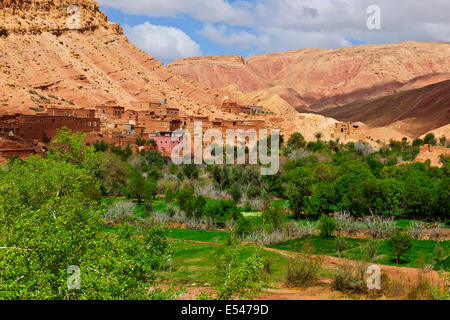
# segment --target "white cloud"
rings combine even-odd
[[[206,24],[199,33],[206,37],[213,42],[221,45],[238,47],[242,49],[249,49],[254,46],[258,46],[262,44],[268,44],[270,40],[268,36],[265,35],[259,36],[252,34],[246,31],[234,31],[230,30],[227,26],[223,25],[215,26],[211,24]]]
[[[188,15],[204,23],[201,34],[216,43],[226,46],[244,48],[251,47],[256,53],[280,51],[308,47],[334,48],[347,45],[349,39],[370,43],[386,43],[410,40],[427,41],[450,41],[450,0],[429,0],[425,1],[411,0],[262,0],[243,0],[230,2],[226,0],[131,0],[99,0],[102,5],[116,8],[128,13],[160,17],[173,17]],[[366,23],[369,16],[365,10],[371,5],[378,5],[381,9],[382,30],[368,30]]]
[[[125,25],[123,29],[130,41],[143,50],[164,63],[168,63],[177,59],[202,55],[199,45],[195,42],[185,33],[179,29],[171,27],[153,25],[146,21],[144,24],[133,26]]]

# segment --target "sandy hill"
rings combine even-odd
[[[110,23],[105,14],[100,11],[97,2],[90,0],[0,0],[0,114],[20,112],[31,113],[49,105],[92,108],[96,105],[106,103],[116,103],[129,108],[132,101],[145,101],[166,98],[171,105],[179,107],[188,113],[207,113],[215,109],[224,99],[221,92],[190,81],[177,75],[157,60],[132,45],[123,34],[119,25]],[[67,23],[74,16],[66,9],[73,4],[80,8],[80,28],[73,30],[72,25]]]
[[[450,80],[417,89],[405,91],[375,99],[357,102],[348,105],[322,110],[319,114],[334,118],[340,121],[361,121],[372,127],[389,127],[395,130],[411,137],[417,137],[434,129],[447,125],[450,121]]]

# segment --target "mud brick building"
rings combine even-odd
[[[264,110],[262,106],[246,105],[239,105],[238,103],[230,101],[224,101],[222,105],[222,111],[228,113],[237,114],[235,115],[241,114],[241,113],[250,115],[253,114],[261,114],[265,111]]]
[[[125,108],[120,106],[116,106],[107,105],[103,106],[98,106],[96,107],[97,115],[98,116],[102,115],[108,118],[115,119],[122,119],[124,114],[125,114]]]
[[[359,127],[359,125],[349,122],[344,122],[346,123],[336,123],[335,126],[333,134],[330,136],[335,139],[339,138],[344,140],[351,139],[361,139],[361,131]]]
[[[75,132],[100,132],[100,119],[91,116],[96,112],[93,110],[82,110],[80,114],[83,117],[79,118],[73,115],[80,111],[76,110],[52,109],[48,113],[31,115],[25,115],[19,114],[0,117],[0,135],[25,141],[39,141],[44,142],[55,138],[58,130],[64,127],[68,128]]]

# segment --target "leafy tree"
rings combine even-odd
[[[416,138],[415,140],[414,138],[412,145],[416,147],[419,147],[424,145],[424,141],[422,139],[418,138]]]
[[[138,203],[142,204],[144,200],[153,200],[156,195],[157,191],[157,185],[155,181],[144,177],[143,174],[136,170],[131,170],[131,173],[127,183],[126,192],[127,196],[131,199],[137,199]]]
[[[186,177],[190,179],[198,179],[199,175],[199,170],[197,165],[195,164],[184,164],[182,167],[183,172]]]
[[[288,186],[287,184],[286,194],[289,200],[289,206],[293,211],[298,219],[302,213],[304,209],[305,203],[305,198],[311,194],[312,178],[311,171],[305,168],[297,168],[287,174]]]
[[[298,133],[299,132],[294,132],[290,137],[287,142],[287,146],[292,149],[294,149],[305,148],[306,144],[306,142],[302,134]]]
[[[54,160],[68,162],[90,170],[94,175],[98,174],[100,160],[99,155],[95,153],[95,148],[86,145],[85,138],[87,134],[78,132],[73,133],[70,129],[64,127],[58,130],[55,138],[50,145],[50,150],[46,157]]]
[[[260,187],[255,185],[251,185],[247,188],[246,193],[246,194],[249,199],[254,199],[260,197],[262,192]]]
[[[125,188],[126,186],[129,174],[129,167],[122,161],[120,157],[113,153],[103,154],[100,169],[100,181],[102,182],[102,186],[105,193],[115,196],[120,196]]]
[[[412,242],[413,240],[411,236],[407,233],[403,233],[398,227],[391,235],[391,236],[387,241],[387,243],[392,252],[393,255],[396,260],[397,264],[400,264],[400,260],[401,256],[408,253],[412,246]]]
[[[327,215],[322,215],[319,220],[318,223],[318,228],[322,237],[326,237],[327,238],[332,237],[333,234],[336,229],[337,225],[334,219]]]
[[[427,144],[435,146],[437,143],[437,141],[435,135],[432,133],[428,133],[424,138],[424,144]]]
[[[261,291],[263,282],[263,260],[260,255],[254,255],[246,259],[242,262],[239,261],[240,251],[239,247],[233,247],[223,251],[216,256],[215,285],[217,292],[216,300],[230,300],[234,298],[252,298]]]
[[[100,191],[100,183],[90,169],[91,165],[77,161],[69,162],[59,159],[73,159],[71,155],[65,155],[63,149],[57,149],[53,156],[45,159],[38,157],[30,157],[22,163],[17,161],[8,165],[8,170],[0,170],[0,299],[162,299],[168,296],[159,290],[149,293],[148,288],[154,284],[156,273],[167,261],[169,250],[162,230],[149,229],[144,226],[133,227],[126,224],[119,226],[114,235],[105,236],[101,228],[105,210],[93,196],[94,192],[85,192],[89,188]],[[71,266],[79,266],[81,273],[81,290],[69,290],[67,284],[69,276],[66,271]],[[67,148],[67,152],[72,153],[73,149]]]
[[[270,230],[274,230],[281,229],[283,223],[286,217],[286,215],[282,207],[280,206],[273,206],[263,212],[262,217],[264,225],[269,226]]]
[[[242,196],[242,187],[239,182],[235,182],[232,186],[230,192],[230,193],[232,197],[235,202],[239,202],[241,200]]]

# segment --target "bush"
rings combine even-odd
[[[369,231],[369,234],[374,238],[386,238],[390,236],[394,230],[396,226],[396,225],[392,218],[384,218],[380,216],[372,216],[367,218],[366,217],[365,222]]]
[[[298,287],[305,288],[311,286],[315,284],[318,278],[319,274],[319,266],[314,260],[303,258],[299,258],[289,262],[287,270],[286,281],[287,285],[291,287]]]
[[[434,258],[439,262],[445,258],[446,257],[446,253],[444,248],[438,243],[435,247],[434,250]]]
[[[417,240],[421,238],[426,228],[426,224],[424,222],[418,221],[412,221],[408,227],[408,229],[407,227],[409,233],[413,238]]]
[[[165,193],[165,199],[164,199],[166,203],[169,203],[175,200],[176,196],[172,189],[170,188],[168,188]]]
[[[339,257],[342,257],[342,253],[347,249],[348,245],[344,238],[340,237],[338,237],[335,239],[335,243],[336,249],[338,253]]]
[[[376,259],[378,254],[379,249],[379,245],[377,240],[371,239],[367,242],[366,246],[363,247],[363,252],[367,258],[369,262],[375,262]]]
[[[169,216],[169,217],[173,218],[179,211],[179,208],[175,205],[173,203],[169,203],[167,206],[166,211]]]
[[[128,201],[124,200],[120,200],[111,205],[108,209],[105,215],[105,218],[112,221],[117,222],[115,223],[122,221],[127,218],[133,215],[135,211],[136,207],[135,203]]]
[[[239,219],[238,218],[235,229],[235,233],[240,237],[243,237],[251,232],[252,227],[250,221],[248,220],[243,217]]]
[[[255,185],[252,185],[247,188],[246,194],[249,199],[255,199],[261,196],[261,189],[260,187]]]
[[[367,285],[364,277],[366,270],[363,265],[344,265],[338,267],[333,274],[332,283],[332,289],[344,292],[357,293],[363,293],[367,291]]]
[[[324,215],[320,217],[318,224],[318,228],[320,231],[320,235],[327,238],[333,236],[334,231],[335,231],[337,226],[335,220],[327,215]]]
[[[187,178],[192,179],[198,179],[199,175],[199,170],[198,165],[194,164],[184,164],[182,168],[184,174]]]
[[[398,265],[399,263],[400,265],[400,260],[401,256],[407,254],[410,249],[411,249],[413,240],[411,236],[407,233],[400,232],[402,231],[398,228],[393,231],[393,232],[391,236],[387,241],[387,243],[392,252],[393,255]]]
[[[341,233],[345,233],[349,235],[354,235],[358,231],[364,227],[361,223],[356,221],[351,215],[350,212],[346,211],[342,211],[340,212],[335,212],[333,217],[336,222],[337,227],[337,231]]]
[[[232,185],[230,193],[232,197],[235,202],[239,202],[241,200],[242,196],[242,186],[238,183],[237,182]]]
[[[274,230],[281,229],[282,224],[285,219],[286,215],[282,207],[275,206],[268,209],[263,212],[262,217],[264,225],[268,226]]]

